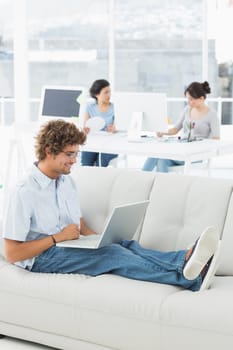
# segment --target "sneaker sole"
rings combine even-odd
[[[212,227],[207,227],[203,232],[200,237],[195,247],[193,252],[190,257],[185,266],[183,272],[184,277],[189,280],[193,280],[198,277],[198,276],[205,265],[211,257],[213,255],[214,255],[217,249],[219,241],[219,235],[216,230]]]
[[[219,241],[217,249],[214,255],[210,265],[207,273],[203,281],[201,286],[200,291],[206,290],[206,289],[210,288],[210,286],[216,271],[219,265],[219,259],[221,245],[221,241]]]

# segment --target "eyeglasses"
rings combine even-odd
[[[61,152],[64,153],[69,159],[73,159],[77,158],[79,152]]]

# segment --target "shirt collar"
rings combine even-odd
[[[42,172],[41,171],[38,167],[38,162],[35,162],[32,167],[31,172],[32,170],[32,175],[33,177],[41,187],[43,189],[49,186],[51,183],[55,183],[57,180],[57,184],[61,183],[59,182],[64,182],[64,175],[62,175],[57,179],[52,179],[46,175]]]

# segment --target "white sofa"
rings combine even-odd
[[[146,213],[143,225],[135,236],[143,246],[166,251],[184,248],[195,239],[206,226],[214,225],[222,232],[222,246],[220,264],[211,288],[202,292],[192,292],[173,286],[132,280],[108,274],[97,277],[79,275],[42,274],[25,271],[6,262],[2,255],[0,259],[0,334],[21,338],[65,350],[119,349],[124,350],[166,350],[170,349],[185,350],[207,349],[216,350],[233,348],[233,202],[232,194],[233,180],[194,177],[171,174],[163,174],[107,168],[87,168],[78,168],[77,177],[81,198],[83,216],[91,227],[98,231],[103,227],[105,218],[114,205],[150,198],[150,203]]]

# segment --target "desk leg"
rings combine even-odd
[[[101,161],[101,153],[99,151],[99,167],[101,167],[102,166]]]

